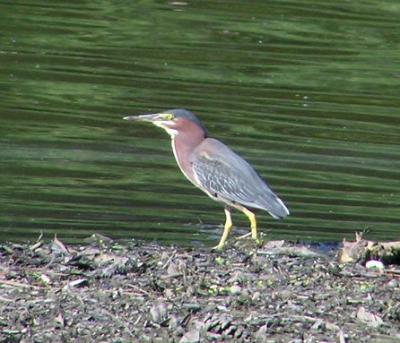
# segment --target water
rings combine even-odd
[[[181,107],[195,111],[206,125],[211,135],[222,140],[247,159],[286,202],[292,213],[286,221],[275,221],[265,213],[258,216],[260,226],[270,237],[320,241],[334,241],[353,237],[354,232],[367,230],[370,239],[399,239],[400,225],[400,99],[400,22],[400,2],[387,0],[378,2],[280,1],[197,1],[183,2],[145,1],[45,2],[40,0],[2,1],[0,8],[0,210],[0,240],[35,239],[41,231],[50,239],[55,233],[64,241],[76,242],[93,233],[100,233],[117,238],[157,239],[162,242],[189,245],[216,245],[222,230],[224,215],[221,207],[187,182],[175,165],[168,136],[154,126],[123,121],[121,116]],[[246,234],[248,222],[238,213],[233,217],[237,233]]]

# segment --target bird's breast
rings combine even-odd
[[[193,171],[190,161],[190,156],[193,149],[189,149],[189,147],[183,142],[178,139],[172,139],[171,142],[172,149],[177,163],[180,169],[187,179],[193,183],[193,184],[197,185],[196,182]]]

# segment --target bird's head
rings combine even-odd
[[[127,116],[122,119],[136,121],[145,121],[150,122],[157,126],[162,128],[172,137],[174,137],[181,132],[184,131],[190,132],[192,130],[200,130],[204,133],[204,137],[207,137],[207,130],[198,118],[191,112],[187,110],[183,109],[172,109],[160,113],[152,114],[147,114],[135,116]]]

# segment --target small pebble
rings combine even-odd
[[[385,268],[383,263],[377,260],[371,260],[367,262],[365,266],[366,266],[367,269],[376,270],[384,270],[384,268]]]
[[[395,288],[399,287],[399,281],[395,279],[393,279],[389,281],[387,285],[389,285],[387,286],[391,288]]]

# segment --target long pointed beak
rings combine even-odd
[[[162,117],[159,115],[161,114],[146,114],[146,115],[128,116],[123,117],[124,120],[135,121],[144,121],[153,122],[158,120],[162,120]]]

